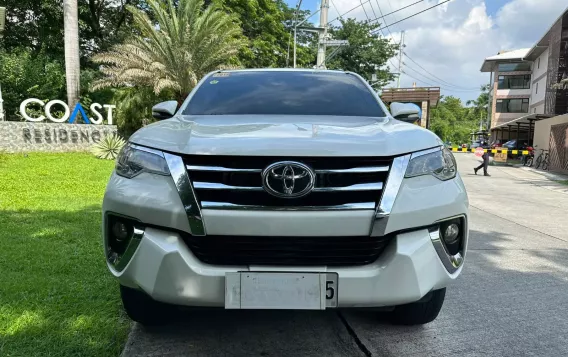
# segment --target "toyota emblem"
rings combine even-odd
[[[315,175],[312,169],[306,165],[298,162],[288,161],[273,163],[262,172],[262,180],[264,190],[274,196],[284,198],[295,198],[304,196],[309,193],[313,189],[315,181]]]

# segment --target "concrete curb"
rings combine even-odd
[[[521,165],[513,165],[513,167],[520,168],[526,171],[532,172],[543,176],[553,181],[563,181],[568,180],[568,175],[565,175],[557,173],[549,172],[541,170],[538,170],[534,168]]]

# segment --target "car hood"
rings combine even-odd
[[[202,155],[296,156],[393,156],[443,145],[442,141],[433,133],[416,125],[405,123],[389,118],[378,118],[334,116],[296,116],[274,115],[270,116],[256,115],[249,116],[237,115],[216,116],[178,116],[146,126],[132,135],[129,140],[133,143],[174,153]]]

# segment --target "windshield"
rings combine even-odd
[[[288,115],[318,115],[383,117],[385,114],[374,95],[360,79],[353,75],[344,73],[294,71],[245,71],[241,72],[222,72],[213,74],[199,87],[184,110],[183,115],[226,115],[255,114],[271,115],[275,114]]]

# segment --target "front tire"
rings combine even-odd
[[[123,306],[128,316],[134,321],[146,326],[161,325],[168,322],[172,315],[172,306],[156,301],[142,291],[130,288],[120,285],[120,292]]]
[[[399,325],[419,325],[431,322],[437,317],[442,307],[445,298],[446,288],[433,291],[422,299],[416,302],[408,304],[396,306],[394,310],[391,313],[391,323]]]

